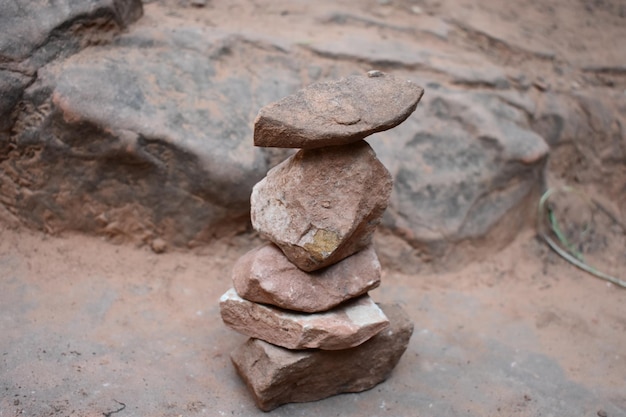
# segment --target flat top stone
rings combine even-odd
[[[303,148],[308,149],[352,143],[362,139],[374,133],[390,129],[403,122],[415,109],[423,94],[423,89],[413,82],[378,71],[371,71],[365,76],[350,76],[334,81],[318,82],[261,109],[255,121],[254,132],[254,145],[264,147]]]

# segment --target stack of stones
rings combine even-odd
[[[220,298],[221,317],[227,325],[251,338],[232,353],[231,358],[238,372],[252,392],[259,408],[268,411],[284,403],[313,401],[344,392],[358,392],[369,389],[386,379],[406,349],[414,327],[399,305],[376,305],[367,293],[380,285],[381,267],[371,242],[373,234],[388,203],[393,180],[364,137],[397,126],[414,111],[424,90],[411,82],[377,71],[371,71],[365,76],[353,76],[332,82],[319,82],[261,109],[254,126],[254,145],[265,147],[300,148],[298,152],[274,168],[254,187],[251,198],[251,215],[253,227],[270,242],[243,255],[233,268],[233,287]]]

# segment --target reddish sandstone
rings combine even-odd
[[[221,316],[225,324],[239,332],[289,349],[317,348],[327,350],[338,350],[351,348],[364,342],[387,327],[389,322],[386,316],[367,294],[322,313],[298,313],[248,301],[239,297],[234,289],[230,289],[220,299]]]
[[[371,245],[338,263],[314,272],[305,272],[294,266],[276,245],[269,243],[247,253],[238,260],[233,269],[233,284],[238,294],[243,298],[254,302],[274,305],[286,309],[305,312],[319,312],[328,310],[347,300],[357,297],[380,285],[381,267],[374,249]]]
[[[250,389],[260,410],[269,411],[285,403],[314,401],[345,392],[360,392],[371,388],[387,379],[405,351],[413,331],[413,325],[406,313],[397,305],[380,305],[391,322],[390,327],[359,346],[341,351],[327,351],[315,349],[299,351],[293,351],[276,346],[257,339],[250,339],[232,354],[231,358],[238,372]]]
[[[314,271],[338,262],[367,246],[387,206],[392,187],[392,176],[377,158],[374,151],[364,140],[347,145],[300,151],[269,171],[266,177],[253,187],[251,199],[251,217],[254,228],[280,248],[290,261],[304,271]]]
[[[261,109],[255,121],[254,132],[254,142],[255,146],[309,149],[330,146],[341,145],[358,141],[374,133],[390,129],[403,122],[415,109],[423,94],[423,89],[411,81],[378,71],[370,71],[367,76],[352,76],[333,81],[318,82]]]

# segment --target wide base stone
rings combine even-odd
[[[240,297],[234,289],[230,289],[220,299],[221,316],[225,324],[237,331],[251,337],[262,339],[270,343],[292,349],[318,348],[328,350],[339,350],[358,346],[389,326],[389,322],[386,316],[367,294],[322,313],[298,313],[248,301]]]
[[[255,302],[269,304],[285,309],[312,313],[326,311],[345,301],[360,296],[380,285],[381,267],[373,245],[335,264],[317,271],[306,273],[291,263],[279,248],[273,244],[269,243],[247,253],[238,260],[233,269],[233,284],[238,294],[244,299]]]
[[[269,411],[285,403],[316,401],[336,394],[368,390],[387,379],[407,347],[413,331],[413,325],[408,316],[399,305],[382,305],[381,307],[390,320],[390,327],[358,347],[339,351],[310,350],[300,351],[292,351],[255,339],[250,339],[231,354],[231,359],[239,374],[248,386],[258,407],[264,411]]]

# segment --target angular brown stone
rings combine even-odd
[[[268,172],[267,176],[254,186],[251,197],[251,217],[254,228],[281,248],[290,261],[305,271],[313,271],[335,263],[360,250],[369,244],[388,202],[392,186],[392,177],[376,156],[371,147],[363,140],[353,144],[309,150],[301,150]]]
[[[410,81],[377,71],[370,71],[367,76],[352,76],[333,81],[315,83],[296,93],[264,107],[260,111],[255,121],[254,132],[254,142],[255,146],[310,149],[351,143],[362,139],[374,133],[392,128],[403,122],[415,109],[423,94],[423,89]]]
[[[233,269],[233,283],[238,295],[249,301],[274,305],[286,309],[307,312],[319,312],[328,310],[345,301],[363,294],[379,286],[380,282],[381,268],[375,251],[372,245],[333,265],[314,272],[304,272],[291,263],[278,247],[270,242],[247,253],[238,260]]]
[[[338,351],[309,350],[299,351],[292,351],[252,338],[232,353],[231,358],[239,374],[249,387],[259,408],[264,411],[269,411],[285,403],[315,401],[337,394],[349,392],[360,392],[371,388],[387,379],[393,369],[406,349],[413,331],[413,325],[406,313],[397,305],[380,305],[390,320],[391,326],[356,348]]]
[[[367,294],[326,312],[309,314],[293,312],[266,305],[251,302],[240,298],[234,289],[230,289],[220,299],[221,316],[225,324],[245,335],[264,340],[270,343],[292,349],[318,348],[328,350],[345,349],[359,345],[384,329],[389,325],[388,319]]]

